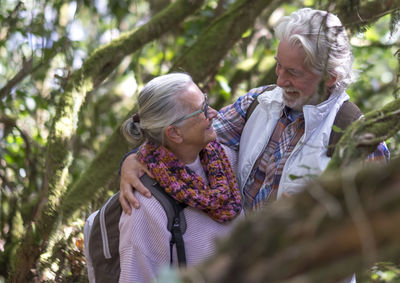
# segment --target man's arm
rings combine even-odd
[[[139,201],[135,198],[133,193],[133,189],[135,189],[141,194],[147,197],[151,197],[150,191],[144,186],[140,180],[140,177],[146,174],[152,178],[154,177],[145,165],[141,164],[137,159],[135,153],[132,153],[123,160],[122,165],[120,170],[121,174],[120,187],[120,192],[119,199],[124,212],[130,215],[132,210],[130,204],[132,204],[136,209],[140,207]]]
[[[383,143],[380,143],[375,151],[369,155],[367,159],[368,161],[379,162],[386,164],[389,162],[390,158],[390,152],[385,142],[381,142]]]
[[[246,94],[242,96],[234,103],[223,108],[218,112],[218,116],[214,119],[213,124],[214,129],[216,132],[218,141],[223,144],[237,151],[239,148],[240,137],[246,122],[245,118],[247,110],[251,104],[257,97],[260,94],[265,91],[268,86],[265,86],[257,88],[251,90]]]

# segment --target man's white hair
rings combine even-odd
[[[336,77],[336,80],[332,88],[343,90],[347,88],[349,84],[353,82],[354,78],[354,74],[352,68],[353,57],[350,45],[346,31],[338,17],[325,11],[304,8],[294,12],[288,16],[282,17],[275,26],[275,34],[280,41],[285,41],[290,44],[302,47],[306,54],[305,63],[314,73],[327,76],[327,78]]]

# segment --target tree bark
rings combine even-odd
[[[125,56],[132,53],[145,44],[158,37],[181,22],[200,7],[204,1],[190,1],[181,0],[174,3],[161,12],[145,25],[134,31],[123,36],[98,50],[84,62],[82,68],[73,73],[65,88],[65,93],[61,94],[62,99],[57,108],[56,116],[49,135],[46,156],[46,175],[43,181],[43,186],[37,212],[32,220],[32,224],[27,229],[17,253],[10,278],[10,282],[30,282],[30,271],[34,266],[42,251],[46,248],[49,236],[57,224],[58,213],[61,197],[65,194],[67,186],[68,167],[71,159],[69,148],[72,137],[74,133],[78,113],[87,93],[104,80],[118,65]]]
[[[354,29],[355,28],[363,27],[374,22],[385,15],[393,12],[399,9],[400,5],[400,0],[392,0],[370,1],[366,0],[354,1],[350,1],[344,0],[342,1],[336,1],[335,13],[338,14],[344,26]],[[349,4],[353,2],[353,6]]]
[[[105,188],[118,174],[118,167],[124,153],[128,152],[129,148],[129,145],[118,127],[109,138],[98,154],[76,183],[74,184],[62,198],[60,211],[63,219],[66,220],[76,211],[84,207],[88,202],[88,200],[98,197],[99,192],[103,192],[98,188]],[[120,189],[116,187],[113,191],[117,191]]]

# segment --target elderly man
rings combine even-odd
[[[352,55],[347,34],[339,19],[334,15],[323,11],[304,8],[280,19],[275,28],[275,34],[280,41],[275,58],[277,79],[276,86],[265,86],[254,89],[238,99],[235,103],[220,110],[214,122],[214,126],[219,141],[238,151],[237,175],[247,210],[254,210],[282,196],[300,192],[309,177],[321,174],[331,159],[328,155],[329,141],[335,119],[344,102],[350,100],[345,90],[353,80],[352,65]],[[132,194],[132,186],[145,195],[151,195],[140,182],[137,176],[141,175],[142,170],[132,154],[123,164],[121,174],[121,191],[120,200],[125,212],[131,213],[130,203],[139,208],[139,204]],[[372,160],[387,160],[390,153],[383,142],[369,157]],[[258,105],[246,122],[246,113],[254,100],[258,100]]]

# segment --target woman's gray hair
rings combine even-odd
[[[329,77],[336,77],[336,81],[332,88],[342,90],[346,89],[350,83],[354,80],[354,74],[352,68],[353,57],[350,45],[346,31],[338,17],[325,11],[304,8],[292,13],[290,16],[282,17],[275,27],[275,34],[279,40],[283,40],[293,45],[300,45],[304,50],[306,54],[305,64],[315,73],[321,75]]]
[[[138,99],[138,114],[140,121],[135,121],[132,118],[125,121],[121,128],[122,132],[129,142],[131,142],[136,148],[145,141],[149,140],[159,145],[164,145],[164,129],[185,114],[185,108],[189,107],[179,99],[179,96],[185,93],[190,85],[194,82],[189,75],[184,73],[172,73],[154,78],[146,84],[139,94]]]

